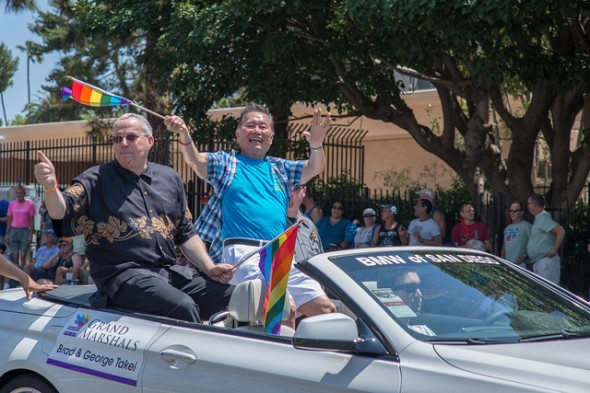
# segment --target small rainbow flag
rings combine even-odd
[[[279,334],[284,306],[286,299],[286,295],[288,280],[295,248],[299,224],[295,224],[265,246],[259,251],[260,259],[259,266],[267,285],[267,290],[263,307],[263,324],[266,333]]]
[[[123,105],[132,103],[132,101],[123,97],[117,96],[90,84],[71,77],[67,77],[72,80],[72,88],[62,87],[61,92],[63,99],[66,100],[70,98],[84,105],[95,107],[103,107]]]

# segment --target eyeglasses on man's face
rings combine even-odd
[[[117,144],[122,142],[125,138],[126,139],[128,143],[133,143],[137,141],[147,135],[141,134],[142,135],[132,134],[128,134],[126,135],[116,135],[111,138],[113,144]]]
[[[340,210],[344,210],[343,206],[339,206],[335,205],[331,207],[333,208],[331,209]]]
[[[367,214],[362,216],[365,218],[374,218],[375,216],[376,215]]]

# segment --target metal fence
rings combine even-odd
[[[588,289],[590,281],[590,265],[588,261],[590,256],[588,252],[590,221],[590,185],[586,185],[579,199],[571,206],[567,206],[568,213],[565,217],[565,222],[561,222],[566,232],[566,237],[560,251],[562,266],[561,285],[586,298],[589,296]],[[447,240],[450,240],[452,228],[460,221],[459,210],[462,203],[469,203],[473,205],[476,211],[476,219],[485,223],[489,231],[494,255],[500,255],[503,242],[503,230],[510,222],[507,212],[512,201],[506,200],[493,194],[489,195],[485,202],[478,205],[472,202],[467,192],[463,193],[457,190],[448,190],[436,193],[436,208],[445,214]],[[345,203],[346,216],[351,219],[356,218],[362,222],[362,210],[367,207],[378,209],[380,204],[394,204],[398,211],[398,221],[407,227],[410,221],[414,218],[413,211],[416,195],[410,192],[392,192],[388,190],[371,190],[365,189],[363,193],[356,195],[341,195],[337,193],[331,193],[323,194],[316,200],[323,210],[325,214],[329,214],[333,197],[341,200]],[[534,219],[526,212],[525,219],[532,223]],[[544,194],[549,190],[537,188],[536,192]]]
[[[366,131],[341,128],[331,128],[324,142],[327,165],[326,171],[318,178],[324,182],[339,177],[355,187],[341,189],[337,187],[327,190],[319,196],[318,201],[326,214],[334,197],[343,200],[347,207],[347,217],[360,219],[362,210],[367,207],[377,207],[381,204],[394,203],[398,209],[400,222],[407,224],[413,217],[413,207],[415,196],[408,193],[395,193],[388,190],[370,190],[364,187],[364,147],[362,143]],[[41,196],[44,189],[35,183],[33,172],[38,150],[43,151],[55,165],[57,177],[61,187],[67,186],[75,176],[92,166],[107,162],[114,158],[110,141],[94,137],[9,143],[0,141],[0,185],[12,185],[19,183],[36,185],[37,196]],[[588,229],[590,225],[588,200],[590,200],[589,188],[586,186],[583,197],[573,206],[569,206],[566,220],[563,224],[567,234],[562,251],[562,283],[573,291],[587,295],[588,285],[590,281],[590,267],[587,263]],[[210,186],[199,179],[190,167],[186,165],[175,141],[166,138],[157,140],[149,160],[171,165],[184,179],[189,207],[194,217],[198,216],[212,191]],[[495,254],[499,254],[502,244],[502,230],[508,223],[505,212],[510,202],[490,195],[485,205],[475,206],[477,217],[489,227]],[[467,194],[461,195],[455,191],[437,193],[437,208],[445,213],[448,235],[454,225],[459,222],[459,206],[465,202],[471,202]],[[309,153],[307,144],[300,135],[306,126],[294,124],[289,128],[289,142],[286,157],[292,159],[307,158]],[[214,140],[206,145],[197,146],[202,151],[231,150],[232,142]]]
[[[13,185],[19,183],[36,186],[37,196],[42,196],[43,188],[37,184],[34,175],[34,165],[38,162],[37,151],[42,151],[54,164],[60,187],[68,186],[73,178],[88,168],[110,161],[114,158],[110,139],[95,136],[61,139],[51,139],[50,134],[47,140],[41,140],[22,142],[0,142],[0,185]],[[345,127],[334,127],[329,130],[323,145],[327,161],[327,170],[319,177],[325,179],[344,172],[351,181],[364,183],[364,147],[361,142],[368,131],[352,129]],[[198,216],[212,191],[210,186],[198,178],[194,172],[184,161],[176,142],[169,137],[157,138],[149,157],[151,161],[166,165],[171,165],[180,175],[184,181],[189,207],[194,217]],[[308,157],[309,153],[308,145],[301,133],[310,126],[295,123],[290,125],[286,157],[290,159],[303,159]],[[212,140],[208,143],[197,146],[200,151],[229,151],[233,145],[232,141]]]

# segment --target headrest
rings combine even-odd
[[[236,286],[230,299],[228,308],[231,316],[235,321],[241,322],[260,323],[262,322],[264,299],[266,292],[266,285],[263,279],[255,279],[240,283]],[[290,312],[289,295],[287,291],[287,297],[283,312],[283,319],[287,319]]]

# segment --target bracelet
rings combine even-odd
[[[48,188],[44,186],[44,188],[45,192],[50,193],[56,192],[58,188],[58,182],[56,178],[55,181],[55,185],[53,189],[48,189]]]
[[[183,143],[180,138],[180,135],[177,140],[179,144],[185,146],[192,145],[192,139],[189,134],[189,141],[187,143]]]
[[[319,147],[315,147],[311,146],[311,144],[309,145],[311,150],[313,151],[317,151],[322,149],[323,148],[323,144],[320,144]]]

